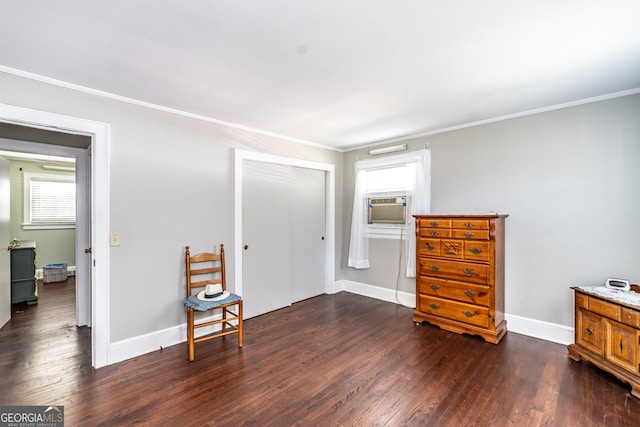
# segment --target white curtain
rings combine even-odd
[[[414,187],[412,197],[411,214],[425,214],[430,213],[430,200],[431,178],[430,170],[431,158],[430,150],[426,149],[420,152],[420,155],[416,162],[416,169]],[[411,278],[416,277],[416,236],[415,221],[412,217],[409,228],[408,233],[406,256],[407,261],[406,270],[406,277]]]
[[[412,199],[411,208],[411,214],[424,214],[430,212],[430,164],[431,160],[430,151],[426,149],[419,151],[377,159],[359,161],[355,163],[355,172],[356,172],[349,251],[348,266],[357,269],[369,268],[368,251],[369,242],[367,216],[366,194],[364,187],[365,171],[373,169],[411,163],[416,164],[413,189],[406,193]],[[416,245],[415,222],[412,217],[405,233],[406,275],[408,277],[415,277],[415,249]]]
[[[358,269],[364,269],[369,268],[368,251],[368,233],[367,214],[366,197],[364,193],[364,180],[365,170],[361,168],[362,162],[356,162],[355,167],[356,172],[354,194],[349,252],[348,261],[348,266]]]

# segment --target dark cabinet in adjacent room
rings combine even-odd
[[[36,255],[36,245],[35,241],[22,241],[11,249],[11,304],[23,302],[30,304],[34,304],[38,303],[35,259]]]

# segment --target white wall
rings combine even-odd
[[[0,73],[0,103],[93,120],[110,124],[110,229],[121,233],[121,246],[110,248],[110,343],[118,342],[175,327],[186,322],[181,300],[184,292],[183,250],[187,243],[195,251],[210,250],[222,242],[227,248],[229,283],[233,287],[233,147],[338,165],[336,169],[341,170],[342,153],[291,142],[121,102],[7,74]],[[341,172],[336,177],[338,192],[341,198]],[[337,245],[342,245],[341,236],[337,236]]]
[[[441,134],[408,142],[412,150],[421,148],[428,141],[432,152],[432,211],[445,213],[498,211],[508,214],[506,240],[506,313],[567,326],[573,323],[572,285],[601,284],[607,276],[621,276],[640,283],[637,249],[640,238],[640,168],[636,167],[640,154],[640,94]],[[0,103],[104,122],[111,124],[110,215],[111,230],[121,232],[121,246],[110,248],[111,343],[120,342],[175,327],[185,322],[181,303],[183,278],[182,260],[185,243],[200,251],[224,241],[229,255],[233,254],[233,147],[237,147],[336,165],[336,267],[336,278],[394,289],[397,275],[396,241],[372,243],[372,259],[376,265],[368,271],[356,271],[346,267],[353,185],[353,161],[366,157],[365,150],[343,153],[290,142],[117,101],[19,77],[0,72]],[[401,277],[399,289],[412,293],[413,281]],[[230,255],[228,272],[232,275],[234,259]]]
[[[409,142],[410,149],[421,148],[427,141],[432,151],[432,211],[436,213],[480,213],[493,211],[510,214],[506,221],[506,310],[508,314],[568,326],[573,326],[573,306],[572,285],[601,285],[607,277],[623,277],[640,284],[640,166],[640,94],[434,135]],[[348,239],[344,240],[341,278],[391,288],[396,275],[347,269],[344,255],[348,249]],[[365,158],[366,149],[345,154],[344,223],[348,230],[353,184],[351,176],[355,157]],[[393,258],[385,264],[376,265],[371,271],[396,271],[396,262]],[[385,262],[374,247],[373,254],[377,263]]]

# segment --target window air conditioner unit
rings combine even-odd
[[[372,197],[368,199],[368,223],[371,224],[379,223],[394,224],[404,224],[406,220],[406,201],[407,197],[403,195],[400,196]]]

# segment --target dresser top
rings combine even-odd
[[[458,218],[504,218],[509,216],[509,214],[490,213],[480,214],[457,214],[435,213],[429,214],[414,214],[413,216],[417,218],[428,218],[437,217]]]
[[[640,308],[640,294],[633,291],[626,291],[608,288],[601,286],[577,286],[571,288],[579,291],[605,299],[612,300],[636,308]]]
[[[19,241],[19,245],[12,247],[12,250],[25,249],[35,249],[36,247],[36,242],[34,241]]]

